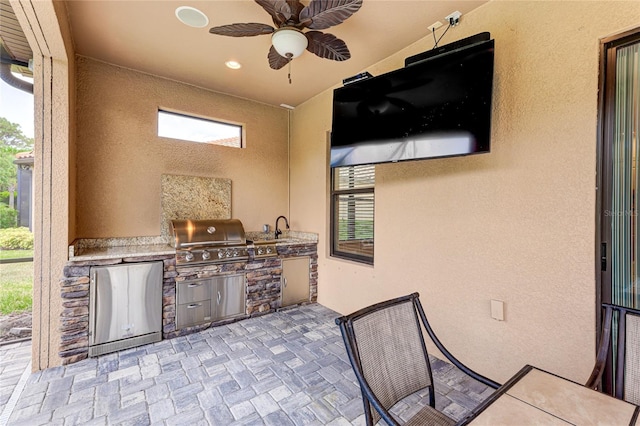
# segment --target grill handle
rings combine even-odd
[[[183,247],[195,247],[220,246],[229,246],[241,244],[242,245],[246,244],[246,240],[240,239],[232,240],[223,242],[219,241],[210,241],[188,242],[180,243],[178,248]]]

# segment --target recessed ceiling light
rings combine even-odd
[[[231,60],[230,61],[226,61],[225,64],[228,68],[233,69],[240,69],[242,66],[239,62]]]
[[[207,26],[209,23],[209,19],[204,13],[199,10],[189,6],[180,6],[175,11],[176,16],[180,21],[186,25],[197,28],[201,28]]]

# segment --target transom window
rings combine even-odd
[[[241,125],[190,116],[183,114],[159,110],[158,113],[158,136],[187,141],[202,143],[219,145],[239,148],[243,147],[243,129]]]
[[[332,215],[331,219],[332,233],[331,252],[332,256],[373,264],[374,246],[374,202],[375,166],[371,165],[340,167],[332,169]]]

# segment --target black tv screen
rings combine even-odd
[[[488,40],[432,57],[386,74],[357,81],[334,90],[331,142],[331,167],[389,162],[466,155],[490,152],[490,144],[494,53],[494,40]]]

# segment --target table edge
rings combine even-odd
[[[461,426],[466,425],[476,418],[496,400],[502,396],[512,387],[532,370],[536,367],[528,364],[522,368],[504,384],[481,403],[464,418],[457,423],[456,426]]]

